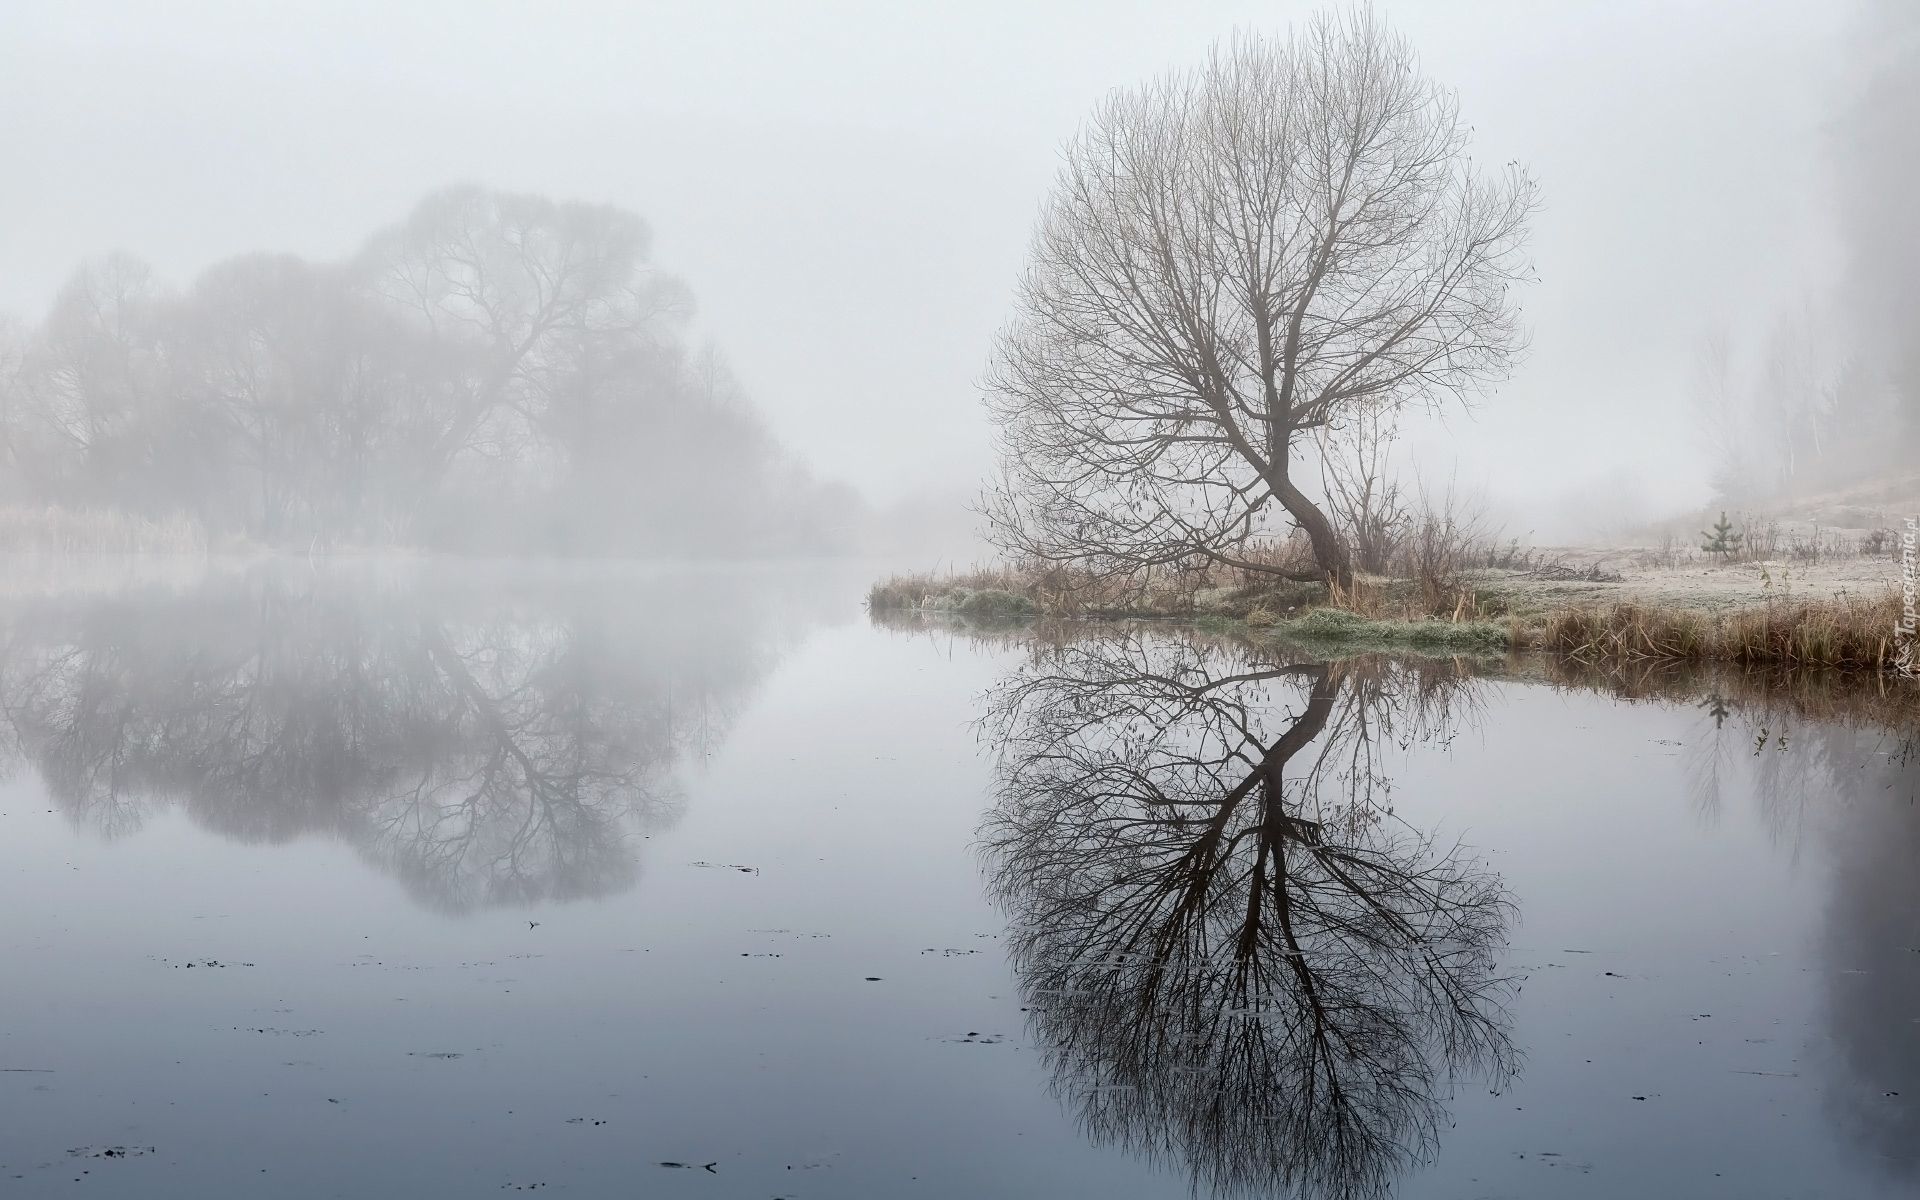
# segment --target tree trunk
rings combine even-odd
[[[1285,457],[1281,457],[1274,464],[1273,477],[1268,480],[1277,498],[1299,527],[1306,532],[1318,567],[1331,590],[1347,591],[1354,582],[1349,552],[1327,517],[1288,477]]]

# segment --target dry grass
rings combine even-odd
[[[1815,523],[1784,525],[1777,519],[1737,513],[1731,518],[1737,537],[1737,547],[1724,555],[1705,550],[1706,533],[1678,533],[1670,529],[1659,532],[1648,547],[1631,552],[1630,561],[1642,569],[1686,570],[1708,565],[1777,563],[1812,567],[1822,563],[1898,557],[1899,537],[1893,529],[1879,528],[1849,531]]]
[[[970,596],[989,591],[1022,598],[1036,613],[1059,617],[1173,617],[1220,616],[1274,620],[1324,596],[1321,586],[1280,580],[1261,571],[1212,564],[1189,567],[1167,567],[1122,578],[1052,564],[1030,563],[945,574],[898,574],[872,586],[867,603],[873,611],[916,609],[958,611]],[[1252,545],[1244,554],[1249,563],[1299,570],[1302,550],[1290,543]]]
[[[1331,606],[1377,621],[1483,622],[1506,615],[1501,603],[1474,590],[1468,573],[1497,561],[1510,564],[1518,550],[1463,537],[1458,526],[1431,522],[1407,542],[1406,578],[1359,577],[1351,587],[1329,592],[1325,584],[1288,579],[1279,573],[1312,573],[1312,555],[1303,537],[1249,544],[1237,553],[1244,566],[1214,563],[1168,566],[1119,577],[1056,564],[1029,563],[952,573],[896,575],[872,586],[867,599],[871,610],[956,609],[968,594],[989,590],[1024,597],[1038,614],[1060,617],[1153,618],[1221,617],[1258,625],[1279,623],[1313,608]]]
[[[1894,631],[1901,612],[1900,596],[1891,592],[1870,601],[1848,596],[1829,601],[1783,602],[1717,615],[1680,607],[1625,603],[1593,608],[1565,608],[1549,614],[1531,644],[1580,662],[1713,661],[1798,668],[1834,668],[1889,671],[1899,653]]]
[[[209,546],[206,531],[198,522],[186,517],[169,517],[155,520],[114,510],[84,510],[15,506],[0,508],[0,552],[51,555],[110,554],[205,554]]]
[[[968,572],[939,575],[928,573],[893,576],[871,586],[868,597],[868,607],[875,611],[944,608],[943,601],[957,591],[999,590],[1010,592],[1024,592],[1027,582],[1011,567],[979,568]]]

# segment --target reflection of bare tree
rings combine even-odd
[[[174,598],[119,599],[70,610],[31,610],[13,620],[0,669],[0,693],[15,751],[39,772],[51,797],[71,814],[110,834],[135,829],[156,804],[179,803],[198,821],[231,837],[272,842],[319,831],[346,839],[429,902],[447,909],[608,894],[633,883],[635,829],[674,818],[680,805],[668,769],[685,751],[701,752],[728,724],[733,700],[767,665],[752,628],[714,624],[724,637],[634,620],[609,621],[592,605],[568,611],[484,601],[451,608],[362,589],[302,591],[271,579]]]
[[[1012,917],[1014,960],[1060,1089],[1093,1137],[1185,1166],[1198,1190],[1364,1196],[1384,1193],[1400,1169],[1432,1152],[1446,1081],[1469,1072],[1504,1078],[1514,1065],[1502,1003],[1510,983],[1496,972],[1511,904],[1498,879],[1460,852],[1445,853],[1392,817],[1380,752],[1393,744],[1447,735],[1454,707],[1472,698],[1460,677],[1380,659],[1263,665],[1233,651],[1175,639],[1124,637],[1045,650],[993,693],[987,723],[998,748],[998,802],[985,830],[994,889]]]

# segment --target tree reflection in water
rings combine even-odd
[[[1382,752],[1447,737],[1474,700],[1463,673],[1380,658],[1264,664],[1241,652],[1172,637],[1126,636],[1043,651],[992,693],[985,725],[997,749],[997,801],[984,833],[993,890],[1011,917],[1012,957],[1059,1092],[1096,1141],[1119,1144],[1189,1172],[1197,1191],[1374,1196],[1434,1150],[1448,1084],[1471,1075],[1501,1086],[1515,1066],[1504,1003],[1513,985],[1498,965],[1512,906],[1499,878],[1463,852],[1444,850],[1395,816]]]
[[[668,770],[683,754],[704,755],[776,650],[767,623],[701,596],[662,609],[643,595],[594,596],[578,588],[506,597],[475,588],[436,598],[408,589],[311,585],[268,574],[173,596],[125,596],[85,603],[42,603],[11,615],[0,670],[0,691],[12,752],[39,773],[52,800],[71,815],[110,835],[135,830],[157,807],[180,805],[203,826],[245,841],[281,841],[316,832],[340,837],[403,882],[417,898],[443,910],[608,895],[637,878],[637,833],[675,818],[681,802]]]

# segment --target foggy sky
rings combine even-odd
[[[1237,25],[1279,30],[1315,6],[1296,2],[890,4],[834,3],[573,4],[409,2],[94,4],[9,0],[0,30],[0,309],[35,317],[79,261],[122,248],[180,283],[223,256],[261,248],[336,259],[436,187],[460,181],[617,204],[642,214],[656,232],[657,260],[699,296],[696,329],[719,343],[783,440],[818,467],[884,503],[922,490],[967,497],[990,467],[988,432],[976,385],[1064,139],[1104,92],[1192,62]],[[1707,468],[1686,424],[1689,363],[1709,327],[1762,330],[1775,310],[1833,285],[1838,270],[1825,131],[1859,83],[1847,67],[1852,6],[1808,0],[1397,1],[1378,7],[1413,40],[1429,73],[1458,90],[1481,161],[1528,163],[1544,189],[1533,251],[1543,281],[1523,299],[1534,347],[1515,379],[1473,417],[1414,432],[1423,465],[1491,488],[1520,528],[1551,530],[1570,497],[1591,517],[1634,503],[1651,510],[1705,501]]]

